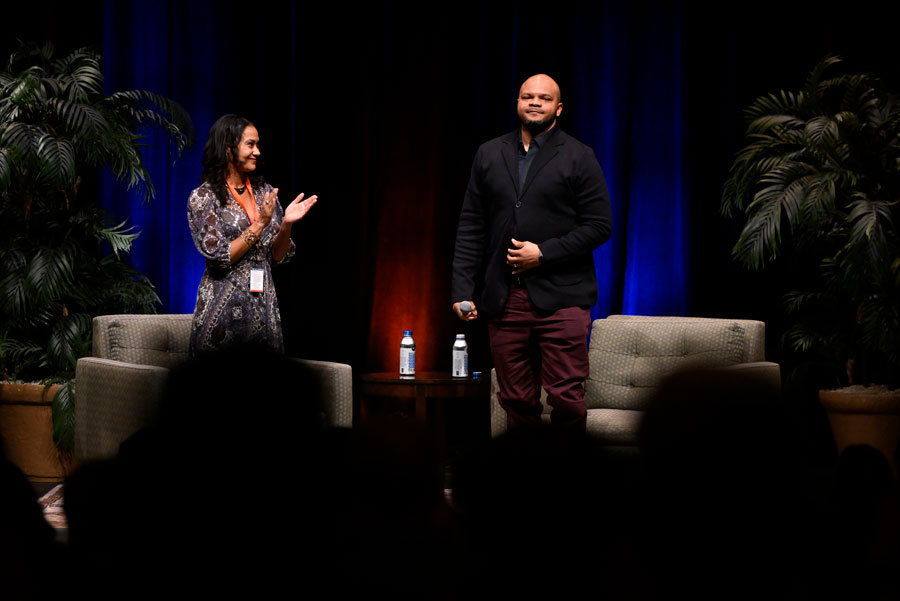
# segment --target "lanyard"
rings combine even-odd
[[[232,185],[226,180],[226,184],[235,199],[246,212],[251,223],[252,224],[257,220],[259,215],[257,206],[256,206],[254,194],[248,178],[245,181],[246,188],[250,191],[250,200],[244,200],[242,196],[238,194]]]

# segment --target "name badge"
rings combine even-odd
[[[252,268],[250,271],[250,291],[256,293],[261,293],[264,289],[264,270],[259,268]]]

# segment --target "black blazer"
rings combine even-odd
[[[529,169],[523,188],[519,189],[516,131],[484,143],[476,153],[459,221],[452,269],[451,302],[474,300],[479,313],[490,316],[501,312],[505,305],[512,270],[506,263],[506,254],[513,238],[538,244],[543,255],[542,265],[521,274],[533,303],[538,309],[550,311],[573,306],[589,307],[597,302],[598,293],[592,251],[609,239],[611,231],[611,207],[604,176],[592,149],[561,131],[556,125],[539,141],[543,144]]]

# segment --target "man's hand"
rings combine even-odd
[[[468,313],[463,313],[460,308],[461,302],[457,302],[453,303],[452,308],[459,318],[464,321],[471,321],[477,318],[477,310],[473,301],[467,301],[471,304],[472,308]]]
[[[512,243],[515,248],[508,250],[507,259],[507,264],[514,268],[512,272],[515,275],[536,267],[540,265],[540,250],[537,244],[526,241],[523,242],[512,239]]]

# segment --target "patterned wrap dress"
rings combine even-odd
[[[210,187],[205,183],[191,193],[188,203],[188,221],[195,246],[205,259],[206,266],[199,286],[190,339],[190,350],[192,355],[244,343],[267,346],[280,353],[284,351],[281,319],[272,277],[272,244],[283,220],[283,210],[277,199],[272,220],[263,231],[256,247],[249,250],[232,266],[230,259],[230,245],[251,223],[245,211],[229,193],[226,204],[221,204]],[[250,292],[250,277],[252,268],[261,268],[264,274],[263,292]],[[258,208],[262,206],[263,198],[273,189],[268,183],[253,187],[254,198]],[[296,251],[295,243],[291,240],[287,252],[281,262],[289,261]]]

